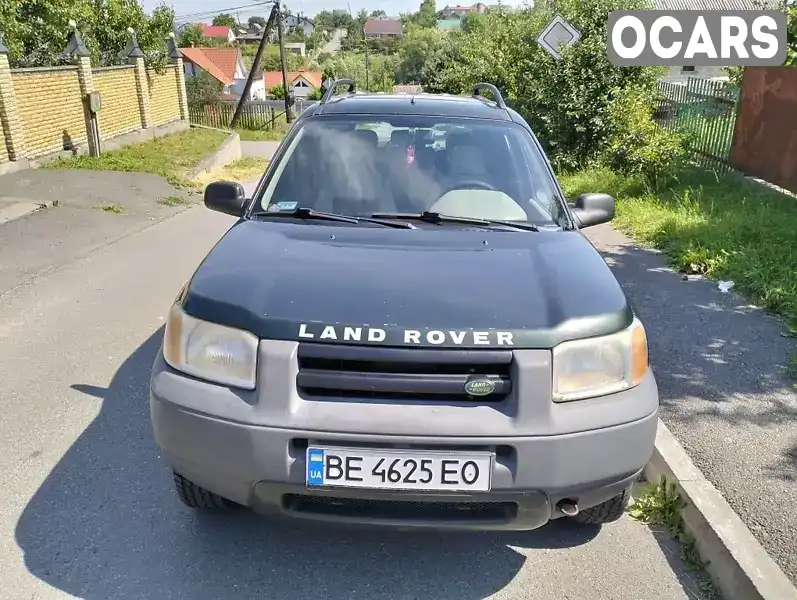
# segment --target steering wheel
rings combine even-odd
[[[446,188],[441,196],[454,190],[477,189],[492,191],[497,191],[493,185],[478,179],[469,179],[471,180],[458,181]]]

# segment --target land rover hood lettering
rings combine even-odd
[[[383,228],[300,225],[274,220],[240,222],[227,232],[193,274],[183,299],[183,309],[194,317],[249,331],[263,339],[300,342],[413,348],[511,350],[523,348],[551,348],[563,340],[597,336],[615,332],[631,323],[632,314],[624,293],[601,256],[580,233],[508,234],[504,232],[469,232],[453,228],[421,229],[408,236],[406,231]]]
[[[406,345],[457,346],[499,346],[510,347],[514,346],[513,333],[506,331],[431,330],[403,329],[395,330],[366,326],[345,326],[310,323],[300,323],[297,336],[301,340],[311,340],[345,342],[362,342],[392,344],[399,343]]]

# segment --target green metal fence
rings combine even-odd
[[[730,153],[734,127],[738,111],[739,87],[728,82],[689,77],[679,81],[660,81],[658,95],[654,109],[654,118],[661,126],[682,132],[686,137],[687,147],[693,159],[700,164],[721,170],[730,170]]]

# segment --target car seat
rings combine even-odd
[[[378,139],[376,132],[369,130],[357,130],[342,135],[334,141],[334,151],[324,155],[325,175],[319,188],[315,208],[320,211],[350,214],[359,214],[373,212],[395,212],[396,208],[389,194],[385,194],[384,175],[376,154]]]

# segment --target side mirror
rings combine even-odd
[[[237,217],[243,216],[247,200],[245,191],[242,185],[236,182],[224,181],[210,183],[205,189],[204,194],[204,202],[206,207],[212,210]]]
[[[571,209],[579,228],[584,228],[596,225],[610,222],[615,216],[615,201],[613,197],[607,194],[595,193],[586,193],[579,195]]]

